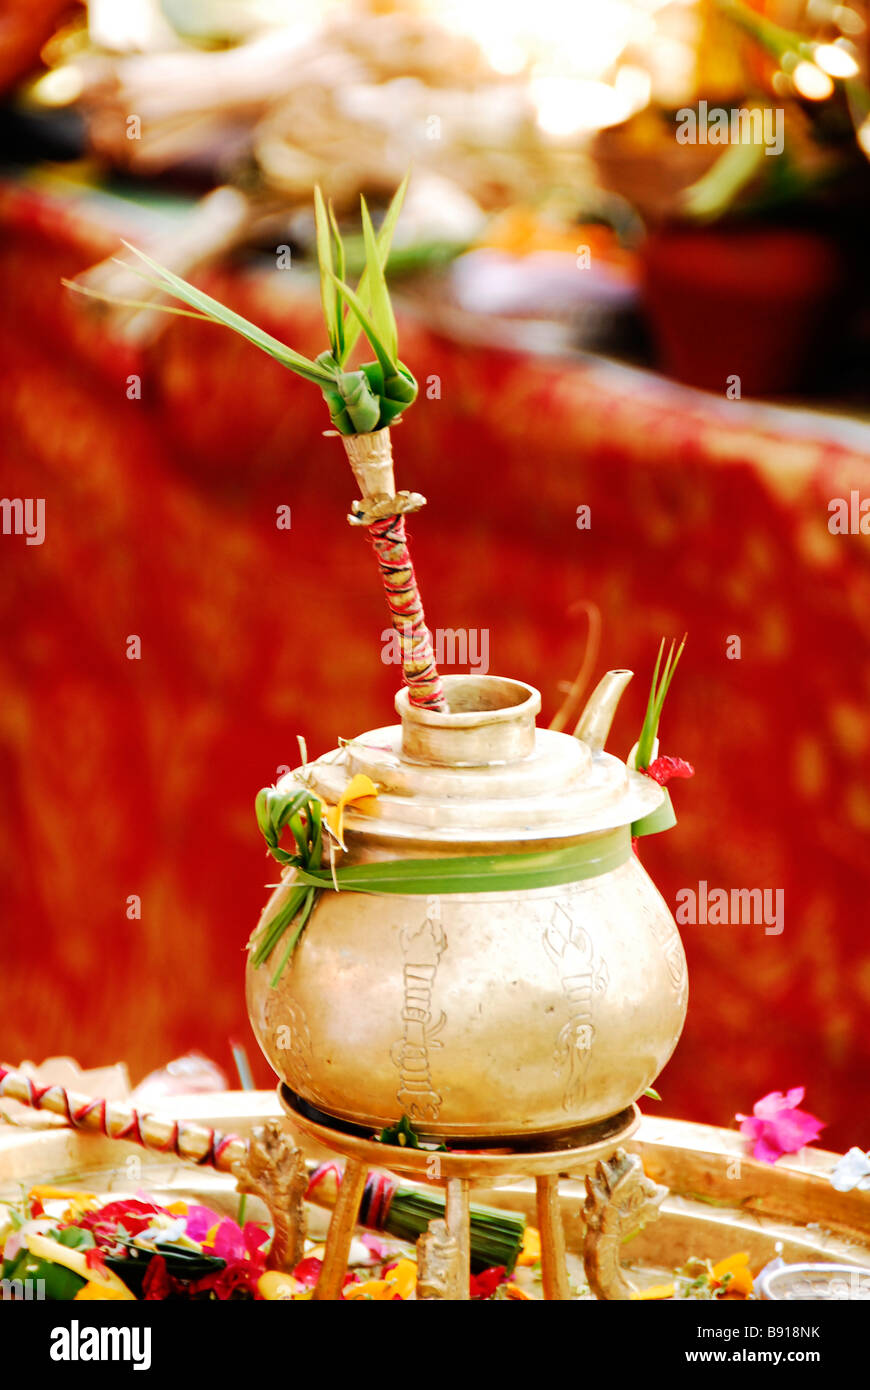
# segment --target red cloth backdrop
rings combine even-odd
[[[126,1058],[134,1077],[195,1045],[227,1066],[230,1035],[249,1040],[243,996],[244,945],[275,872],[253,822],[254,793],[295,759],[298,733],[313,754],[391,718],[397,671],[379,660],[386,613],[366,537],[344,524],[354,485],[317,393],[223,330],[178,319],[142,358],[109,343],[58,284],[114,248],[114,235],[74,210],[7,186],[0,197],[0,375],[3,397],[2,495],[46,499],[45,544],[0,535],[0,831],[3,953],[0,1059],[71,1053],[87,1066]],[[870,1145],[870,935],[867,918],[870,815],[870,540],[827,531],[829,498],[870,491],[865,429],[851,446],[833,441],[838,428],[704,395],[600,363],[535,362],[446,341],[406,318],[403,355],[430,391],[395,434],[399,485],[423,491],[431,502],[410,528],[430,626],[489,630],[490,669],[538,684],[548,718],[583,655],[583,624],[564,615],[581,598],[599,604],[605,624],[599,668],[635,668],[609,744],[624,755],[637,735],[658,637],[690,633],[663,727],[663,751],[691,759],[698,776],[673,788],[680,825],[640,852],[672,908],[680,887],[783,889],[784,932],[768,936],[761,925],[685,926],[691,985],[688,1021],[678,1051],[660,1081],[664,1112],[724,1124],[766,1091],[806,1084],[808,1107],[830,1123],[822,1143]],[[210,288],[305,352],[323,347],[311,282],[277,272],[207,275]],[[129,374],[141,375],[141,400],[127,399]],[[276,528],[279,506],[291,506],[291,530]],[[591,529],[577,529],[577,507],[591,507]],[[129,637],[141,638],[141,660],[127,659]],[[130,895],[141,899],[141,920],[126,915]],[[732,636],[741,638],[741,659],[726,655]],[[258,1081],[271,1075],[257,1053]]]

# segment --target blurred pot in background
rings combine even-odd
[[[741,378],[735,394],[781,395],[805,388],[856,353],[867,284],[860,253],[870,198],[870,171],[865,150],[870,123],[870,94],[849,47],[827,27],[811,36],[787,31],[731,0],[719,0],[733,47],[745,60],[731,75],[731,92],[706,85],[678,110],[653,107],[597,138],[594,153],[602,185],[626,198],[645,221],[648,234],[639,249],[644,308],[662,369],[688,384],[723,393],[733,377]],[[818,354],[822,339],[836,345],[837,353]]]
[[[844,281],[842,257],[835,241],[812,231],[746,226],[715,228],[663,228],[649,235],[641,251],[643,297],[660,363],[668,373],[688,384],[720,393],[733,386],[737,395],[780,395],[802,387],[817,355],[819,343],[831,326]]]

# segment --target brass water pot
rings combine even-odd
[[[592,695],[574,737],[535,727],[541,696],[525,683],[493,676],[445,677],[448,714],[411,707],[404,690],[395,698],[401,724],[371,731],[280,782],[289,789],[303,774],[312,790],[334,805],[354,773],[366,773],[379,787],[376,814],[346,814],[344,864],[450,855],[503,855],[572,846],[622,845],[619,866],[562,886],[421,896],[324,891],[277,986],[270,986],[275,962],[247,969],[247,995],[253,1031],[276,1073],[303,1101],[334,1118],[374,1131],[408,1116],[422,1135],[443,1140],[549,1137],[622,1113],[653,1082],[677,1045],[687,1006],[687,974],[682,944],[669,909],[630,846],[631,825],[658,809],[665,795],[658,785],[603,750],[616,703],[631,673],[611,672]]]

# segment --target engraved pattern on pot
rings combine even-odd
[[[430,1049],[442,1046],[438,1036],[447,1021],[443,1011],[433,1020],[432,997],[438,965],[447,943],[441,922],[441,904],[437,896],[427,899],[427,914],[420,928],[403,928],[400,937],[403,959],[403,980],[402,1037],[393,1044],[389,1054],[401,1077],[395,1097],[402,1110],[412,1121],[436,1120],[443,1098],[434,1085],[431,1072]]]
[[[271,1009],[267,1002],[267,1021],[275,1039],[275,1047],[281,1054],[283,1075],[293,1090],[300,1094],[313,1095],[316,1089],[312,1081],[311,1070],[312,1051],[309,1027],[301,1003],[291,998],[282,998],[277,1008]]]
[[[585,1093],[585,1077],[595,1036],[595,1028],[592,1008],[594,995],[605,990],[608,983],[607,967],[596,951],[589,934],[576,923],[568,911],[557,902],[544,933],[544,945],[559,973],[560,981],[570,1009],[569,1019],[559,1032],[554,1053],[555,1073],[565,1077],[565,1089],[562,1100],[562,1109],[569,1111],[582,1101]]]
[[[674,988],[681,999],[686,989],[687,975],[685,959],[680,935],[671,919],[654,913],[650,918],[651,929],[663,952],[669,977]]]

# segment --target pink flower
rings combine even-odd
[[[185,1227],[187,1236],[201,1244],[209,1232],[215,1227],[219,1227],[224,1219],[221,1215],[202,1205],[189,1204],[185,1218]]]
[[[361,1242],[369,1250],[374,1262],[383,1261],[388,1258],[390,1248],[388,1243],[377,1235],[366,1232],[361,1237]]]
[[[811,1114],[798,1108],[805,1095],[805,1087],[796,1087],[786,1093],[772,1092],[755,1103],[751,1118],[738,1113],[735,1118],[740,1122],[740,1134],[755,1141],[752,1152],[757,1160],[771,1164],[787,1153],[795,1153],[818,1137],[825,1124]]]
[[[223,1258],[229,1263],[247,1258],[260,1263],[265,1267],[265,1255],[260,1249],[268,1241],[268,1235],[262,1228],[251,1222],[246,1223],[242,1230],[237,1223],[228,1218],[221,1223],[215,1235],[210,1250],[217,1256]]]

